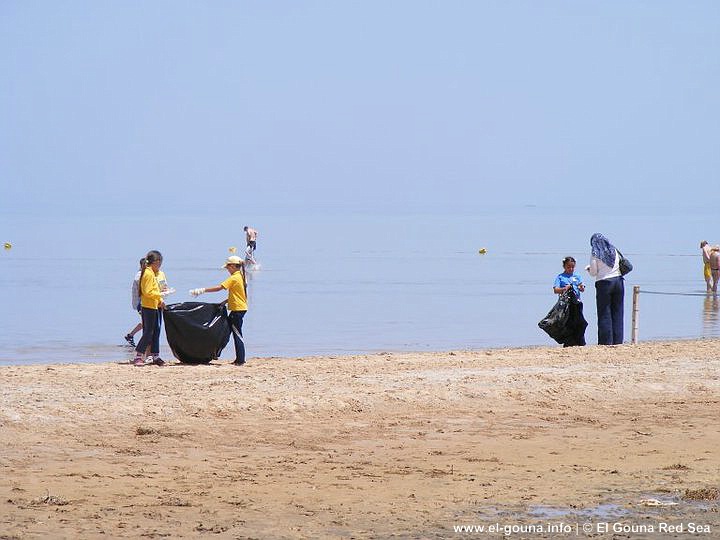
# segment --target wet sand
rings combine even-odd
[[[222,361],[206,366],[133,367],[115,363],[0,367],[2,406],[0,410],[0,538],[196,538],[432,538],[501,536],[502,532],[460,533],[453,528],[461,525],[517,526],[513,538],[572,537],[577,532],[519,531],[520,524],[548,527],[561,522],[577,527],[590,522],[594,531],[579,537],[637,538],[686,537],[688,522],[712,528],[693,537],[720,538],[717,490],[720,486],[720,341],[714,339],[605,347],[504,349],[431,353],[400,353],[295,359],[258,358],[239,368]],[[621,522],[626,528],[663,522],[685,526],[684,532],[598,532],[598,524]]]

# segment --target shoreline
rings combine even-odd
[[[484,347],[458,348],[441,348],[430,350],[393,349],[387,348],[372,350],[350,352],[346,351],[322,353],[262,355],[247,357],[249,362],[271,360],[299,360],[321,358],[332,358],[337,359],[347,357],[370,356],[382,354],[413,355],[462,353],[488,351],[548,349],[562,348],[562,344],[543,344],[515,345],[497,345]],[[0,357],[0,369],[7,367],[35,366],[80,365],[105,365],[110,363],[123,365],[127,362],[119,359],[124,356],[130,358],[134,356],[134,349],[125,344],[97,346],[84,346],[89,350],[106,350],[105,359],[100,359],[100,353],[94,353],[93,358],[83,358],[75,361],[65,360],[47,362],[39,361],[34,361],[27,363],[2,363],[7,362]],[[698,342],[720,342],[720,337],[710,336],[661,338],[640,341],[637,345],[648,344]],[[234,353],[231,341],[227,346],[223,349],[222,358],[213,361],[214,365],[231,362]],[[166,344],[161,344],[162,358],[170,364],[182,364],[173,354]],[[582,348],[607,347],[618,347],[613,345],[607,346],[601,346],[595,343],[589,343]],[[629,342],[624,342],[621,346],[628,347],[633,345]],[[40,347],[38,352],[40,356],[45,349]]]
[[[4,407],[0,412],[0,434],[6,442],[0,456],[0,530],[8,537],[193,536],[212,531],[221,537],[329,538],[439,538],[453,535],[453,525],[497,521],[508,523],[573,520],[602,509],[626,522],[704,520],[720,535],[717,499],[698,501],[687,495],[718,490],[720,428],[716,419],[720,404],[720,339],[689,339],[614,346],[498,348],[466,351],[254,358],[241,368],[222,363],[137,368],[115,363],[0,365]],[[656,500],[669,506],[645,507],[643,501]]]

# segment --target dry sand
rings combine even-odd
[[[703,340],[606,347],[505,349],[435,353],[400,353],[295,359],[259,358],[240,368],[222,362],[207,366],[133,367],[114,363],[1,367],[0,538],[196,538],[426,538],[493,537],[493,533],[456,533],[454,525],[548,525],[558,523],[619,522],[628,527],[666,522],[687,527],[688,521],[707,527],[699,537],[720,538],[719,502],[713,498],[720,483],[720,341]],[[595,532],[595,537],[639,538],[681,537],[685,534],[628,532],[606,535]],[[563,537],[552,532],[514,533],[513,538]],[[672,506],[648,507],[644,499],[678,503]]]

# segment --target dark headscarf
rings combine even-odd
[[[604,262],[608,267],[613,268],[616,256],[616,249],[609,241],[606,237],[599,233],[596,233],[591,236],[590,242],[591,246],[591,255],[596,258]]]

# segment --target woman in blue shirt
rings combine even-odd
[[[564,271],[556,277],[553,288],[554,293],[561,295],[571,290],[574,298],[570,305],[570,315],[566,327],[568,331],[568,336],[563,343],[563,347],[578,346],[584,346],[586,343],[584,335],[587,324],[583,315],[583,305],[580,299],[581,292],[585,291],[585,287],[580,276],[574,273],[576,262],[573,257],[568,256],[563,259],[562,263]]]

